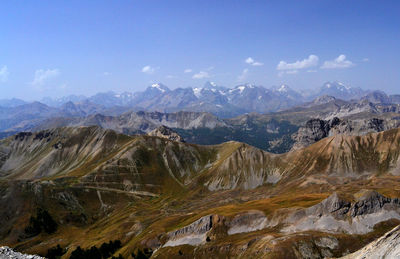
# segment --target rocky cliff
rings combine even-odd
[[[335,117],[329,120],[315,119],[308,120],[304,126],[299,128],[298,132],[292,135],[292,137],[295,142],[292,148],[294,150],[306,147],[324,138],[340,134],[356,136],[361,136],[370,133],[379,132],[399,127],[400,125],[400,121],[389,119],[381,119],[377,118],[365,119],[357,119],[353,120],[349,119],[340,119]]]
[[[152,136],[159,137],[175,141],[180,142],[185,142],[183,138],[181,136],[171,129],[163,125],[153,130],[146,135]]]

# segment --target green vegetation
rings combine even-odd
[[[48,249],[48,251],[46,255],[46,258],[51,259],[56,259],[61,258],[62,255],[66,253],[66,250],[64,249],[58,244],[57,246],[52,248]]]
[[[121,248],[121,243],[118,239],[114,241],[110,241],[109,243],[104,243],[98,248],[95,246],[93,246],[88,249],[87,250],[83,249],[79,246],[71,253],[70,259],[103,259],[110,258],[112,254],[114,254],[117,250]],[[112,256],[112,258],[119,258],[117,259],[124,258],[120,255],[117,257]]]
[[[57,228],[57,224],[48,212],[47,210],[42,210],[44,209],[39,208],[36,213],[36,217],[31,216],[29,225],[25,228],[25,233],[29,236],[35,236],[39,234],[43,231],[49,234],[56,232]]]

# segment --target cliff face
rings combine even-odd
[[[341,134],[353,136],[362,136],[369,133],[375,133],[399,127],[400,126],[399,122],[388,119],[379,119],[377,118],[352,120],[348,119],[340,119],[336,117],[330,120],[312,119],[306,122],[305,126],[299,128],[298,132],[293,135],[292,137],[295,142],[292,148],[292,150],[300,149],[308,146],[322,139],[327,137]]]
[[[312,207],[291,213],[285,221],[288,225],[282,231],[289,232],[297,232],[301,231],[314,230],[354,234],[364,234],[372,231],[375,225],[381,222],[391,219],[400,219],[400,201],[398,198],[392,199],[384,196],[374,191],[364,191],[356,196],[352,202],[335,193],[322,202]]]

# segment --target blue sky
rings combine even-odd
[[[54,97],[72,94],[90,95],[97,92],[110,90],[118,92],[144,90],[151,82],[162,82],[171,88],[203,85],[207,80],[230,87],[243,83],[253,83],[267,87],[284,83],[296,89],[315,88],[327,81],[339,81],[366,89],[376,89],[400,93],[399,49],[400,43],[400,1],[311,1],[206,1],[149,1],[2,1],[0,9],[1,30],[0,35],[0,99],[14,97],[26,99],[39,99],[46,95]]]

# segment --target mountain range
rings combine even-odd
[[[113,107],[125,107],[125,109],[166,112],[187,111],[194,111],[209,112],[221,117],[231,117],[251,112],[265,113],[270,112],[274,112],[298,105],[324,95],[329,95],[343,100],[358,99],[368,94],[371,91],[365,91],[360,88],[355,88],[347,86],[339,82],[332,82],[326,83],[317,91],[308,91],[298,92],[285,85],[275,87],[267,88],[250,84],[239,85],[233,88],[229,88],[218,85],[212,82],[208,82],[201,88],[178,88],[171,90],[166,86],[160,83],[153,84],[144,91],[135,93],[125,92],[119,94],[112,92],[99,93],[89,97],[72,95],[56,99],[48,98],[43,98],[40,102],[50,107],[61,108],[68,103],[72,103],[80,105],[81,107],[86,105],[99,106],[98,109],[109,109]],[[18,99],[4,99],[0,101],[0,107],[15,107],[28,103]]]
[[[230,118],[219,117],[212,113],[204,112],[181,111],[172,113],[131,110],[125,106],[114,106],[108,107],[86,100],[78,103],[68,102],[61,106],[54,108],[38,102],[0,109],[0,131],[3,138],[21,131],[33,131],[66,126],[90,126],[94,125],[126,134],[145,134],[163,125],[171,128],[179,134],[188,142],[205,145],[218,144],[231,140],[244,142],[270,152],[277,153],[284,153],[293,148],[303,147],[333,134],[349,134],[354,135],[391,129],[399,126],[399,117],[400,107],[397,94],[389,96],[379,90],[369,93],[358,99],[344,100],[333,97],[335,96],[322,95],[313,100],[282,111],[262,114],[256,113],[248,113]],[[151,87],[147,95],[157,99],[152,103],[160,103],[159,98],[149,93],[168,92],[166,88]],[[337,124],[325,128],[334,118]],[[339,90],[349,89],[342,86],[337,84]],[[330,89],[333,87],[329,84],[322,89]],[[150,98],[142,100],[154,100]]]

